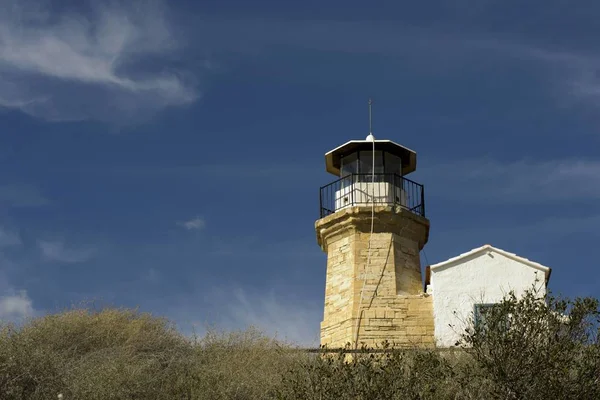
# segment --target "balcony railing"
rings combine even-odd
[[[385,173],[374,174],[365,174],[350,174],[320,188],[320,217],[322,218],[346,207],[362,205],[398,205],[420,216],[425,216],[424,186],[397,174]]]

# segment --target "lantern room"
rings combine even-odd
[[[327,172],[331,173],[337,176],[342,177],[351,174],[371,174],[373,163],[373,146],[375,149],[375,173],[379,174],[383,173],[396,174],[404,176],[416,170],[416,152],[389,140],[376,140],[370,135],[366,140],[352,140],[332,150],[325,154],[326,168]]]
[[[416,156],[415,152],[390,140],[376,140],[371,134],[364,140],[352,140],[332,150],[325,154],[326,171],[339,177],[339,179],[321,188],[321,218],[349,206],[370,205],[374,203],[378,205],[398,205],[424,216],[423,186],[404,177],[416,169]]]

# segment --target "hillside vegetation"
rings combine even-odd
[[[503,302],[486,314],[485,324],[465,331],[457,350],[397,350],[375,354],[364,349],[351,357],[343,350],[322,356],[305,352],[275,341],[252,329],[243,332],[223,333],[212,332],[201,338],[189,338],[182,335],[166,320],[127,309],[106,309],[99,311],[77,309],[34,319],[18,327],[4,323],[0,329],[0,400],[7,400],[68,399],[241,399],[304,399],[308,400],[375,399],[600,399],[600,346],[598,342],[598,300],[588,298],[570,301],[550,298],[540,302],[533,291],[520,300],[510,293]]]

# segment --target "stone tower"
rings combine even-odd
[[[419,253],[428,240],[429,222],[425,217],[425,203],[423,186],[405,177],[416,169],[416,152],[388,140],[377,140],[370,134],[366,140],[352,140],[325,154],[326,170],[340,178],[320,189],[320,218],[315,224],[318,243],[327,255],[327,265],[324,316],[321,325],[321,344],[335,349],[346,345],[375,347],[385,340],[399,347],[434,346],[434,330],[432,301],[423,291]]]

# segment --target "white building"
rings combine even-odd
[[[499,302],[512,290],[518,296],[536,284],[544,293],[550,274],[549,268],[505,251],[486,245],[446,261],[427,267],[423,286],[420,254],[429,239],[430,223],[426,216],[424,186],[406,177],[417,169],[417,153],[391,140],[378,140],[370,133],[365,140],[351,140],[325,154],[325,170],[336,177],[334,181],[320,188],[320,213],[315,225],[317,243],[327,255],[324,310],[321,326],[321,344],[333,348],[340,348],[350,344],[374,347],[386,341],[400,347],[452,347],[474,318],[479,321],[486,307]]]
[[[544,294],[552,269],[537,263],[487,244],[481,247],[426,268],[425,292],[433,297],[434,333],[437,347],[452,347],[459,339],[461,334],[482,308],[501,301],[508,292],[513,291],[518,296],[534,286]]]

